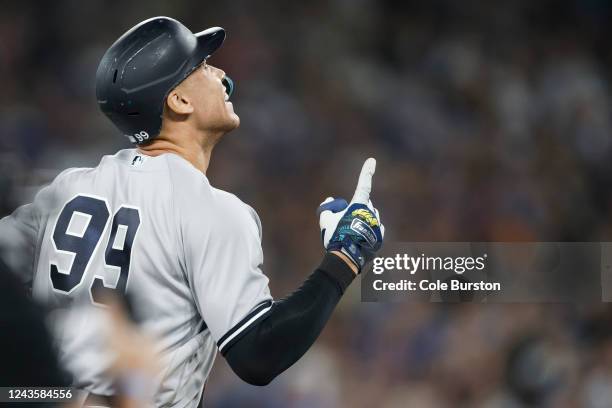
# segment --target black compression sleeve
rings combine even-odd
[[[275,303],[265,317],[248,328],[244,334],[224,351],[224,355],[234,372],[245,381],[254,385],[266,385],[300,358],[310,347],[319,335],[345,290],[355,277],[349,266],[336,255],[327,254],[321,264],[297,290],[287,297]]]

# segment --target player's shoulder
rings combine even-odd
[[[41,188],[36,194],[33,201],[36,204],[34,208],[41,212],[41,216],[46,216],[54,211],[66,200],[70,193],[73,182],[73,178],[78,176],[83,173],[91,170],[91,168],[68,168],[59,173],[52,181]]]
[[[65,186],[70,184],[73,180],[91,172],[94,169],[90,167],[72,167],[64,170],[57,175],[53,180],[49,187],[61,190],[65,188]]]
[[[212,187],[207,177],[184,158],[174,154],[163,154],[163,159],[169,175],[174,197],[180,204],[184,204],[188,206],[192,202],[209,201],[212,194]]]
[[[248,214],[253,210],[234,194],[212,186],[206,178],[206,181],[196,182],[184,192],[188,195],[177,193],[177,198],[186,197],[186,199],[181,200],[181,203],[187,207],[192,209],[196,212],[200,212],[205,211],[210,214],[227,217]]]
[[[124,160],[127,155],[132,149],[124,149],[126,150],[121,150],[115,154],[102,156],[98,164],[94,167],[73,167],[64,170],[56,176],[52,183],[59,186],[72,182],[76,179],[87,176],[89,176],[112,163]]]
[[[55,187],[61,189],[67,186],[72,185],[78,180],[87,177],[95,177],[95,174],[111,164],[124,161],[127,156],[133,149],[124,149],[126,150],[121,150],[115,154],[102,156],[102,157],[97,165],[93,167],[73,167],[65,169],[56,176],[51,183],[51,187]]]
[[[184,203],[188,204],[193,203],[198,206],[207,205],[217,207],[241,207],[245,205],[236,195],[212,186],[206,175],[196,168],[190,163],[184,159],[174,154],[165,155],[173,187],[177,196],[183,198],[191,198]]]
[[[213,198],[217,203],[218,205],[225,206],[231,206],[229,207],[237,206],[241,208],[241,209],[245,209],[246,204],[237,196],[234,194],[224,190],[211,186],[210,189]]]
[[[251,229],[261,240],[262,236],[262,227],[260,219],[256,211],[251,206],[247,204],[234,194],[211,186],[214,200],[213,203],[216,214],[218,214],[218,221],[225,227],[232,225],[238,229],[246,228]]]
[[[181,211],[180,212],[194,217],[183,217],[188,220],[200,219],[202,215],[207,214],[207,222],[216,221],[220,222],[227,226],[231,224],[242,225],[254,222],[261,232],[261,224],[258,216],[254,209],[242,201],[237,195],[213,186],[204,174],[182,158],[175,155],[166,155],[172,180],[174,199]]]

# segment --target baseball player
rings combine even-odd
[[[237,197],[212,186],[206,175],[214,146],[226,134],[240,125],[230,99],[234,85],[221,69],[208,64],[207,59],[224,42],[225,31],[217,26],[195,34],[173,18],[157,17],[142,22],[123,34],[105,53],[97,70],[96,90],[99,107],[135,147],[103,158],[97,167],[66,169],[30,203],[0,221],[0,236],[11,249],[10,253],[31,262],[33,269],[22,276],[34,296],[58,308],[57,335],[63,364],[74,375],[74,385],[98,397],[110,397],[117,391],[107,372],[113,357],[101,352],[97,312],[103,314],[106,294],[129,295],[144,330],[153,336],[164,359],[155,395],[155,406],[197,407],[206,381],[218,349],[238,376],[250,384],[265,385],[299,359],[315,341],[345,290],[382,244],[384,229],[369,197],[376,162],[371,158],[364,163],[352,201],[328,198],[319,207],[321,235],[326,252],[321,263],[297,290],[280,301],[273,301],[262,269],[261,224],[256,212]],[[94,312],[76,313],[74,305],[93,305]]]

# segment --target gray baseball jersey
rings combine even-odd
[[[155,402],[157,406],[193,407],[197,405],[217,352],[270,310],[272,303],[267,278],[262,272],[261,226],[256,212],[233,195],[212,187],[205,175],[176,154],[165,154],[155,157],[146,156],[131,148],[103,158],[97,167],[72,169],[63,172],[48,186],[40,191],[32,204],[21,207],[0,222],[0,244],[9,248],[8,255],[13,265],[20,264],[23,280],[30,283],[34,297],[55,307],[54,324],[62,361],[75,377],[75,386],[100,394],[113,394],[112,384],[105,374],[113,357],[103,348],[101,328],[104,292],[129,293],[144,330],[152,335],[163,358],[163,369]]]

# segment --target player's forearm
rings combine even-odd
[[[266,385],[300,358],[311,346],[320,334],[345,290],[356,276],[344,260],[333,254],[327,254],[319,267],[310,276],[299,289],[280,301],[276,302],[266,318],[254,326],[225,352],[225,356],[232,369],[245,381],[254,385]]]

